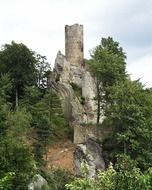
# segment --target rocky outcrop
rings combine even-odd
[[[46,190],[48,188],[48,184],[47,181],[40,175],[38,174],[34,176],[33,181],[34,182],[31,182],[28,186],[28,190],[41,190],[45,188]]]
[[[69,78],[70,80],[69,76],[70,72],[70,64],[66,59],[64,55],[59,51],[57,54],[57,56],[55,62],[54,71],[54,75],[56,82],[59,81],[62,83],[69,83]]]
[[[75,152],[74,160],[76,168],[76,173],[80,175],[80,167],[82,160],[86,160],[89,166],[89,174],[91,177],[95,176],[97,170],[100,169],[104,170],[105,166],[104,161],[102,157],[102,150],[100,146],[94,141],[99,139],[99,132],[96,127],[96,102],[95,104],[96,88],[95,81],[88,70],[84,66],[80,65],[73,65],[68,62],[65,57],[61,52],[58,52],[55,62],[54,70],[52,75],[50,84],[52,84],[53,88],[59,93],[62,100],[62,102],[64,113],[68,120],[71,126],[74,130],[74,142],[77,146]],[[102,123],[102,117],[101,120]]]
[[[85,69],[83,73],[82,84],[82,97],[84,98],[85,102],[84,106],[86,113],[87,119],[87,123],[91,123],[95,124],[96,122],[96,110],[97,108],[95,100],[94,101],[96,94],[96,86],[94,78],[91,76],[90,72],[89,72]]]
[[[75,170],[77,175],[81,175],[81,164],[84,160],[86,162],[89,168],[89,176],[94,178],[98,170],[103,170],[105,169],[105,165],[104,161],[102,157],[102,148],[97,142],[90,138],[85,142],[87,143],[82,144],[78,144],[75,151],[74,155],[75,165]]]
[[[83,159],[85,159],[89,166],[89,171],[91,178],[96,174],[96,170],[105,168],[104,160],[102,158],[102,149],[95,140],[101,140],[101,143],[105,137],[104,135],[110,133],[106,130],[102,129],[101,130],[96,127],[97,110],[97,106],[95,101],[96,93],[96,82],[84,64],[83,53],[83,26],[77,24],[65,27],[65,56],[59,51],[56,58],[53,72],[51,75],[49,83],[60,95],[62,102],[64,113],[68,120],[71,126],[74,130],[74,137],[73,141],[77,146],[75,153],[75,164],[77,173],[80,173],[80,164]],[[100,117],[100,123],[102,123],[104,118]]]
[[[95,84],[94,80],[90,73],[81,65],[72,65],[66,60],[65,56],[60,53],[62,52],[58,52],[57,57],[55,61],[54,73],[53,77],[54,83],[58,91],[61,95],[63,100],[63,106],[65,114],[68,119],[70,118],[71,125],[74,127],[77,126],[81,126],[81,124],[94,123],[96,122],[96,105],[94,100],[96,91]]]

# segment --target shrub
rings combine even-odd
[[[65,190],[66,188],[65,189],[65,184],[70,183],[71,183],[71,182],[73,179],[73,174],[70,172],[64,169],[59,168],[57,169],[53,169],[49,172],[45,173],[47,172],[42,172],[42,174],[47,181],[50,187],[50,189],[48,190]]]

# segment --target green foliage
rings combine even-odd
[[[97,95],[96,99],[97,105],[97,123],[99,127],[99,123],[101,115],[105,116],[105,119],[102,125],[106,124],[106,126],[112,126],[114,131],[114,135],[112,139],[115,145],[116,149],[114,150],[115,154],[121,153],[125,153],[131,156],[131,158],[136,159],[140,167],[144,170],[152,166],[152,154],[151,150],[152,138],[152,92],[148,89],[144,89],[144,86],[138,81],[131,81],[126,73],[125,66],[126,65],[125,60],[126,57],[121,47],[119,47],[119,43],[113,41],[113,39],[109,37],[108,39],[103,38],[100,45],[95,48],[92,53],[92,58],[89,64],[91,71],[96,79]]]
[[[33,174],[34,170],[34,161],[31,153],[29,149],[21,139],[22,139],[23,135],[25,135],[26,128],[29,127],[30,117],[28,113],[23,109],[18,109],[14,111],[11,110],[11,104],[9,103],[12,86],[12,83],[8,74],[1,76],[0,84],[0,146],[0,180],[0,189],[6,189],[10,190],[15,189],[27,189],[26,185],[30,179],[30,178]]]
[[[74,83],[70,83],[74,92],[74,93],[77,98],[81,98],[82,96],[82,90],[79,86]]]
[[[132,190],[136,189],[138,190],[145,189],[145,185],[142,180],[143,176],[143,175],[138,167],[137,169],[136,162],[132,160],[127,156],[125,155],[122,156],[122,155],[118,157],[118,160],[116,166],[117,173],[116,178],[116,189],[128,190]]]
[[[50,185],[50,190],[65,190],[66,188],[65,189],[65,184],[70,183],[73,179],[74,178],[72,173],[71,173],[68,171],[67,170],[58,168],[59,169],[53,169],[49,172],[48,173],[44,172],[43,173],[44,178],[47,180],[49,187]]]
[[[35,55],[36,61],[37,77],[37,83],[38,87],[42,89],[46,89],[47,85],[47,73],[50,69],[50,67],[47,61],[46,62],[46,57],[44,56],[39,55],[41,54],[37,54]]]
[[[65,133],[69,130],[67,122],[64,118],[62,111],[61,102],[56,93],[46,91],[47,73],[49,67],[45,57],[38,54],[30,50],[23,44],[18,44],[14,42],[10,44],[5,44],[0,51],[0,146],[0,189],[12,190],[13,189],[27,189],[27,185],[28,185],[35,172],[35,160],[41,162],[44,158],[44,154],[47,161],[47,146],[53,141],[55,136],[59,137],[66,134]],[[32,144],[34,145],[35,159],[32,153],[33,149]],[[11,173],[14,176],[11,178]],[[31,136],[31,130],[33,133]],[[67,177],[65,173],[65,179]]]
[[[24,93],[20,102],[20,105],[24,107],[30,112],[32,111],[32,106],[33,106],[38,102],[39,102],[42,97],[42,93],[40,89],[38,87],[34,86],[26,86],[24,89]]]
[[[43,160],[43,156],[45,155],[45,160],[47,160],[47,148],[49,144],[53,141],[56,136],[60,137],[66,133],[68,128],[68,124],[63,115],[61,104],[61,102],[59,98],[55,92],[50,92],[49,90],[44,96],[44,97],[34,104],[34,100],[32,105],[30,105],[30,109],[32,116],[32,125],[35,129],[36,133],[36,140],[34,144],[35,150],[35,154],[36,158],[40,164]]]
[[[34,167],[35,167],[33,158],[31,153],[28,148],[23,142],[8,137],[3,140],[1,140],[0,153],[1,157],[0,158],[0,177],[3,177],[5,173],[12,172],[14,173],[14,177],[12,183],[12,189],[27,189],[27,185],[34,173]]]
[[[23,91],[26,85],[27,86],[37,86],[40,88],[46,88],[46,77],[45,73],[49,68],[48,62],[47,64],[46,59],[44,56],[39,55],[27,48],[27,46],[23,44],[17,44],[13,40],[11,44],[6,44],[1,48],[0,55],[0,74],[4,74],[9,73],[10,76],[13,81],[12,101],[14,104],[14,101],[17,107],[18,105],[18,99],[24,94]]]
[[[152,168],[149,168],[145,174],[142,178],[142,180],[145,185],[145,190],[151,190],[152,186]]]
[[[70,85],[71,85],[74,92],[74,94],[79,100],[82,105],[86,104],[85,103],[85,99],[86,98],[82,97],[82,88],[78,86],[78,85],[74,83],[70,83]]]
[[[27,131],[28,131],[31,124],[31,122],[32,118],[30,113],[25,110],[27,109],[23,108],[19,108],[17,109],[13,112],[9,112],[8,114],[7,121],[7,125],[9,129],[9,136],[11,136],[13,138],[19,138],[21,139],[26,136]]]
[[[10,172],[6,174],[5,175],[5,176],[0,179],[0,190],[11,190],[12,186],[12,181],[14,177],[14,174],[16,173]]]
[[[105,116],[104,124],[113,128],[113,135],[110,141],[114,143],[113,155],[113,159],[116,163],[113,169],[112,165],[105,171],[100,172],[95,179],[89,178],[88,167],[84,162],[82,165],[82,170],[83,176],[74,180],[70,173],[60,169],[51,171],[46,177],[52,190],[64,190],[67,182],[66,188],[70,190],[135,190],[151,190],[152,184],[152,153],[151,149],[152,139],[152,89],[145,89],[139,81],[131,81],[126,73],[125,55],[118,42],[114,42],[111,37],[101,39],[101,44],[92,51],[91,59],[88,64],[96,82],[97,98],[96,96],[97,108],[97,126],[101,126],[100,121],[101,114]],[[10,44],[5,44],[0,51],[0,156],[0,189],[10,190],[15,189],[19,189],[26,190],[29,183],[35,172],[35,164],[34,157],[32,153],[33,149],[29,147],[28,143],[33,143],[27,141],[28,133],[33,130],[33,140],[35,159],[41,167],[41,161],[47,160],[47,148],[50,143],[69,132],[68,124],[62,113],[61,100],[55,92],[46,90],[46,78],[49,67],[45,57],[35,53],[27,48],[24,44],[18,44],[13,42]],[[77,98],[84,104],[84,100],[82,97],[82,89],[72,83],[71,85]],[[14,107],[16,101],[16,109]],[[18,100],[20,101],[18,107]],[[132,159],[136,160],[135,163]]]
[[[125,59],[126,57],[121,47],[119,47],[119,43],[114,41],[113,40],[111,37],[106,38],[102,38],[101,43],[101,44],[96,47],[92,52],[91,55],[92,59],[90,61],[90,66],[91,70],[98,79],[99,79],[101,83],[102,81],[103,87],[110,86],[120,81],[124,78],[125,74],[125,64],[126,66]]]
[[[8,74],[4,75],[3,74],[0,78],[0,138],[4,136],[5,135],[6,135],[7,128],[8,128],[7,124],[7,120],[8,114],[10,110],[11,104],[8,102],[10,98],[10,93],[12,86],[12,84],[10,78]]]
[[[100,189],[109,190],[115,190],[116,184],[116,176],[117,172],[113,169],[113,167],[111,163],[110,165],[106,171],[102,172],[101,171],[98,175],[98,185]]]
[[[122,48],[120,47],[118,42],[114,42],[112,38],[108,37],[107,39],[102,37],[101,44],[96,47],[92,52],[91,57],[91,59],[89,63],[90,70],[92,73],[96,81],[97,97],[96,95],[97,105],[97,125],[99,125],[101,115],[104,115],[105,106],[110,102],[107,100],[108,96],[108,92],[106,89],[107,87],[112,86],[118,83],[120,82],[118,81],[123,81],[126,77],[125,64],[126,66],[125,59],[126,57],[124,53]]]
[[[12,80],[10,78],[9,74],[2,74],[0,78],[0,97],[1,101],[4,101],[6,103],[10,98],[10,96],[12,88]]]
[[[124,155],[122,157],[122,155],[118,157],[117,163],[115,169],[114,169],[112,165],[109,166],[106,171],[100,171],[96,177],[95,179],[89,178],[87,170],[87,166],[85,163],[85,172],[83,173],[83,177],[79,178],[77,178],[69,184],[65,185],[68,190],[118,190],[150,190],[152,186],[151,185],[151,170],[149,170],[149,173],[143,174],[140,170],[136,165],[135,161],[131,160],[128,156]]]
[[[18,104],[18,97],[20,97],[22,95],[23,89],[25,85],[31,85],[36,84],[36,73],[35,64],[36,60],[34,56],[34,53],[30,50],[23,44],[18,44],[14,42],[10,43],[12,44],[5,44],[0,52],[0,73],[2,74],[9,73],[10,76],[13,81],[13,89],[14,101],[16,97],[16,107]]]
[[[152,113],[151,106],[152,108],[152,99],[150,98],[151,94],[143,89],[142,85],[137,81],[133,81],[133,82],[128,79],[122,82],[115,86],[109,87],[109,98],[111,103],[111,107],[107,107],[106,114],[107,118],[106,120],[114,126],[114,138],[119,148],[118,151],[124,153],[126,153],[138,161],[138,163],[142,169],[146,169],[152,165],[152,159],[151,161],[152,156],[151,147],[152,127],[151,123]]]
[[[31,126],[35,129],[34,142],[34,147],[35,157],[39,164],[45,163],[44,162],[44,154],[45,156],[45,160],[47,160],[47,147],[58,137],[65,136],[70,130],[70,126],[69,128],[68,123],[64,117],[61,105],[61,101],[57,94],[58,93],[56,93],[52,91],[46,91],[44,95],[41,90],[37,87],[33,86],[27,86],[24,90],[24,95],[21,100],[21,106],[25,108],[30,114],[32,118],[28,120],[31,121]]]
[[[85,164],[87,163],[83,161],[81,164],[81,170],[82,176],[81,178],[77,178],[69,184],[66,184],[65,186],[67,190],[95,190],[97,187],[94,180],[95,179],[89,178],[89,169],[87,164]]]

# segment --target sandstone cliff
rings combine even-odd
[[[73,143],[77,144],[74,156],[75,160],[76,173],[80,173],[80,164],[84,158],[87,162],[90,169],[90,176],[94,176],[98,168],[99,169],[105,169],[104,161],[102,155],[102,146],[95,142],[97,139],[103,141],[106,135],[104,130],[102,129],[99,130],[96,126],[97,111],[97,107],[95,99],[96,95],[96,84],[94,79],[83,63],[83,26],[75,24],[77,25],[67,26],[65,28],[65,46],[66,54],[65,56],[59,51],[56,58],[54,68],[49,81],[51,88],[54,88],[59,94],[62,100],[63,110],[65,115],[68,120],[70,125],[74,130],[74,136]],[[103,118],[101,118],[100,123],[102,123]]]
[[[58,53],[55,62],[55,64],[53,74],[51,78],[51,81],[53,85],[57,90],[60,94],[62,98],[64,112],[70,123],[71,127],[73,127],[76,133],[77,128],[83,127],[84,125],[95,124],[96,122],[96,103],[94,99],[96,95],[95,81],[94,80],[90,73],[86,70],[84,66],[80,65],[71,65],[66,59],[64,55],[59,52]],[[74,142],[77,143],[81,143],[85,141],[85,137],[81,139],[79,136],[74,133],[75,134],[74,138]],[[96,134],[89,134],[94,136]]]

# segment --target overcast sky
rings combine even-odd
[[[0,0],[0,45],[11,42],[13,40],[18,43],[23,43],[36,52],[46,56],[49,62],[53,65],[58,50],[61,50],[64,54],[64,27],[66,24],[71,25],[76,23],[84,25],[84,41],[85,57],[89,59],[89,50],[99,44],[102,37],[112,36],[115,41],[118,41],[126,53],[127,57],[127,69],[133,79],[141,78],[142,82],[146,84],[147,86],[152,87],[152,16],[152,0]]]

